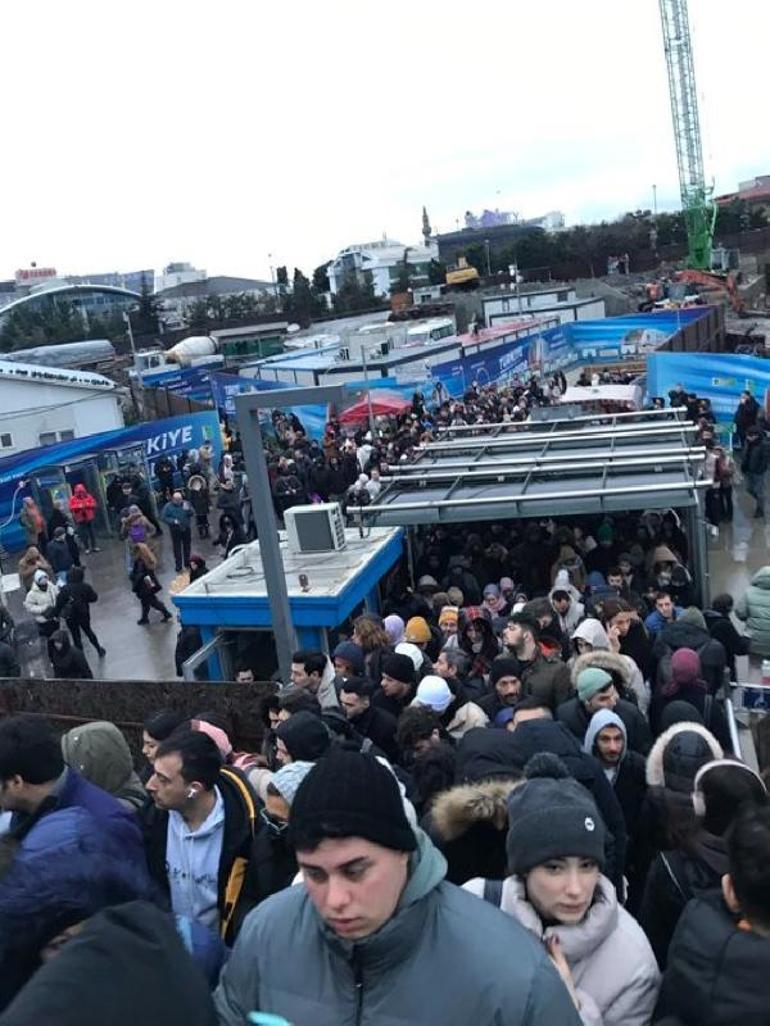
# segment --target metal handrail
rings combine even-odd
[[[633,417],[646,418],[652,416],[657,417],[673,414],[671,408],[628,411],[613,413],[597,413],[550,419],[546,421],[521,421],[488,423],[484,422],[472,425],[462,425],[439,427],[438,433],[463,432],[483,429],[487,431],[494,429],[513,430],[522,430],[528,426],[548,424],[584,422],[594,421],[599,418],[606,419],[624,418],[629,419]],[[676,416],[668,416],[672,423],[683,423],[683,418]],[[684,407],[678,408],[685,412]]]
[[[588,428],[583,430],[554,433],[536,432],[494,436],[490,438],[479,437],[457,440],[433,442],[416,447],[418,452],[430,453],[443,450],[464,450],[488,448],[490,451],[507,447],[516,448],[535,443],[559,445],[569,441],[593,441],[604,438],[637,437],[648,438],[676,434],[694,434],[697,430],[696,426],[690,422],[678,422],[674,424],[625,424],[614,427],[607,425],[597,425],[596,429]]]
[[[738,758],[742,759],[742,752],[733,702],[730,698],[724,698],[724,707],[726,715],[728,730],[730,737],[731,746],[734,755]]]

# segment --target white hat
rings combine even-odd
[[[453,695],[444,679],[436,675],[427,675],[420,681],[412,705],[428,706],[441,715],[453,701]]]
[[[422,651],[415,645],[409,642],[404,641],[396,645],[395,650],[396,653],[408,656],[412,661],[415,667],[415,671],[418,672],[422,666],[424,657]]]

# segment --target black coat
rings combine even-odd
[[[649,726],[644,716],[633,703],[620,699],[613,709],[626,726],[628,748],[643,755],[648,754],[652,745],[652,738]],[[557,706],[556,719],[565,724],[582,745],[592,716],[586,709],[580,698],[576,696]]]
[[[690,648],[699,655],[701,666],[701,675],[713,694],[722,687],[726,662],[725,649],[719,641],[713,639],[707,630],[695,624],[684,621],[681,618],[665,625],[655,640],[652,651],[653,658],[657,666],[655,681],[661,685],[670,679],[670,659],[673,652],[681,648]]]
[[[706,892],[720,887],[722,875],[729,871],[726,847],[723,839],[701,831],[693,843],[691,852],[669,851],[659,853],[650,867],[637,917],[647,935],[662,971],[666,967],[669,945],[680,917],[690,899],[701,896]]]
[[[68,583],[62,586],[57,597],[55,608],[55,613],[58,617],[63,615],[63,611],[68,604],[72,602],[72,615],[67,618],[68,622],[72,621],[80,626],[90,626],[90,605],[99,599],[91,584],[83,582],[71,584]]]
[[[13,649],[9,645],[4,642],[0,642],[0,678],[13,678],[21,676],[21,668]]]
[[[87,921],[81,935],[65,944],[56,958],[41,967],[0,1017],[1,1026],[25,1026],[30,1023],[51,1024],[58,1026],[100,1026],[107,1021],[113,1026],[131,1026],[140,1020],[146,1026],[162,1026],[181,1021],[188,1026],[216,1026],[217,1020],[206,977],[191,959],[176,929],[173,917],[147,902],[133,901],[111,906]]]
[[[46,546],[46,557],[55,573],[60,573],[69,570],[74,564],[74,560],[71,552],[66,540],[59,541],[53,540]]]
[[[399,758],[399,749],[395,738],[397,723],[396,717],[384,709],[371,705],[359,716],[350,720],[351,725],[363,738],[367,738],[386,755],[389,761],[397,762]]]
[[[82,651],[71,643],[67,633],[63,632],[66,636],[66,646],[59,652],[52,643],[52,638],[48,642],[48,654],[52,664],[55,677],[61,679],[93,679],[93,675],[86,658]]]
[[[717,891],[690,902],[681,918],[670,947],[668,963],[653,1021],[662,1025],[667,1016],[674,1016],[684,1026],[767,1026],[770,1006],[770,939],[737,928],[734,919]]]
[[[489,743],[494,746],[494,759],[499,766],[504,758],[519,776],[531,757],[541,752],[548,751],[559,756],[573,777],[591,793],[607,827],[610,848],[604,872],[619,887],[624,870],[627,839],[624,817],[613,789],[596,760],[582,751],[580,745],[564,724],[545,720],[532,720],[519,725],[515,732],[478,728],[468,732],[458,748],[457,780],[461,779],[461,751],[471,737],[482,733],[493,736]],[[484,744],[483,740],[474,738],[474,744]]]
[[[653,693],[650,708],[650,721],[656,736],[660,731],[660,721],[665,707],[672,702],[677,701],[687,702],[697,709],[703,718],[704,725],[716,738],[727,753],[733,750],[726,715],[722,701],[700,686],[681,687],[673,694],[665,696],[659,686]]]
[[[749,654],[750,638],[739,633],[730,618],[713,610],[704,610],[704,616],[711,637],[722,644],[726,654],[727,662],[732,681],[737,680],[737,673],[735,660],[737,656]]]

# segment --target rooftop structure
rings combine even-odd
[[[408,245],[386,237],[381,240],[359,244],[353,244],[340,251],[329,264],[327,270],[332,295],[336,294],[346,279],[354,277],[363,285],[366,276],[370,275],[376,295],[387,297],[400,278],[403,268],[407,266],[411,282],[415,284],[428,284],[430,261],[438,258],[438,247],[430,240],[428,244]]]
[[[301,647],[329,650],[326,632],[340,625],[364,603],[371,609],[379,607],[378,586],[381,579],[401,557],[404,534],[398,529],[376,528],[362,537],[358,530],[348,528],[346,532],[346,548],[339,551],[297,554],[290,552],[284,531],[279,535],[291,616]],[[271,630],[272,617],[258,540],[246,545],[173,598],[185,625],[197,624],[205,642],[224,640],[224,632],[243,630]],[[304,588],[299,575],[306,575],[307,582]]]
[[[444,429],[440,440],[422,447],[416,460],[381,478],[386,486],[376,503],[361,510],[366,522],[386,526],[523,517],[559,517],[650,508],[698,507],[699,471],[706,449],[695,445],[696,427],[684,419],[684,410],[665,410],[634,413],[567,415],[550,420]]]

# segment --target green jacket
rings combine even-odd
[[[487,1026],[580,1026],[580,1019],[565,988],[543,950],[524,929],[492,905],[444,881],[446,861],[423,832],[417,830],[419,846],[412,858],[410,878],[394,915],[378,932],[356,943],[338,938],[320,919],[303,885],[292,886],[262,903],[246,919],[215,996],[220,1026],[243,1026],[249,1011],[257,1010],[283,1016],[294,1026]]]
[[[735,614],[747,623],[747,632],[751,639],[751,653],[765,657],[770,657],[770,565],[761,568],[755,573],[749,586],[743,596],[738,599],[735,606]]]

